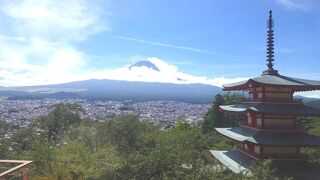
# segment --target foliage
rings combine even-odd
[[[309,133],[313,135],[320,136],[320,117],[310,117],[306,118],[300,118],[298,122],[299,124],[304,126],[305,130]],[[311,161],[320,165],[320,149],[318,148],[303,148],[302,151],[303,152],[307,154],[310,160]]]
[[[207,133],[212,132],[212,130],[216,127],[232,127],[237,126],[238,122],[242,119],[240,116],[232,115],[221,112],[219,106],[224,105],[228,105],[235,104],[241,102],[244,98],[245,97],[241,94],[233,94],[228,93],[226,94],[220,95],[222,94],[217,94],[214,99],[211,107],[208,111],[204,118],[204,121],[202,125],[202,131],[203,133]]]
[[[139,121],[138,117],[132,116],[117,117],[103,122],[99,122],[88,119],[80,119],[77,105],[63,104],[59,104],[46,116],[36,119],[30,127],[19,129],[13,133],[12,137],[8,143],[12,146],[11,150],[7,150],[6,154],[12,158],[29,159],[33,161],[29,168],[31,179],[115,179],[206,179],[251,179],[247,176],[234,174],[229,171],[221,171],[220,166],[210,153],[209,149],[231,148],[232,144],[221,137],[206,133],[202,133],[202,127],[197,124],[190,124],[183,120],[179,121],[170,130],[161,130],[154,125],[149,123]],[[257,169],[253,171],[254,177],[264,178],[262,176],[270,177],[271,172],[267,163],[261,166],[256,166]]]
[[[8,137],[7,139],[6,134],[9,134],[9,130],[8,129],[9,125],[4,121],[0,121],[0,153],[2,158],[4,158],[8,156],[8,152],[9,142]]]
[[[42,136],[46,139],[49,144],[53,145],[57,145],[59,142],[60,135],[72,126],[74,126],[79,125],[80,121],[79,111],[83,111],[79,105],[75,104],[60,104],[62,103],[54,105],[53,110],[46,116],[39,117],[35,122],[34,125],[40,132],[41,136]]]
[[[305,130],[314,135],[320,136],[320,117],[305,117],[303,118],[299,118],[298,123],[301,125],[303,125]]]
[[[269,158],[268,160],[258,161],[255,162],[252,167],[250,173],[251,171],[251,174],[249,178],[251,180],[278,180],[278,178],[273,176],[273,174],[275,171],[276,170],[272,168],[272,162]]]
[[[137,116],[125,116],[125,117],[121,117],[117,118],[107,121],[100,126],[99,129],[100,139],[102,139],[102,141],[106,141],[103,139],[107,138],[106,140],[112,144],[116,145],[118,151],[123,154],[125,155],[131,152],[132,151],[138,150],[142,145],[143,147],[143,138],[142,138],[145,134],[155,130],[155,127],[148,123],[140,122]]]
[[[306,104],[312,106],[320,108],[320,100],[315,100],[311,101],[306,103]]]
[[[39,143],[40,139],[36,133],[35,132],[33,128],[22,128],[12,135],[11,140],[13,142],[10,147],[15,154],[18,154],[22,152],[23,151],[32,149],[35,146]]]

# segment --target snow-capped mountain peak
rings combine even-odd
[[[147,60],[142,60],[144,61],[139,61],[135,63],[129,67],[130,70],[135,67],[146,67],[152,69],[156,71],[160,71],[158,67],[153,63]]]

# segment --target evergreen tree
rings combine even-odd
[[[220,95],[222,94],[217,94],[214,98],[213,103],[211,107],[208,111],[204,118],[204,120],[202,126],[202,132],[205,133],[211,132],[215,127],[232,127],[237,126],[238,122],[243,118],[240,116],[227,114],[221,111],[219,107],[219,106],[224,105],[236,104],[242,101],[244,97],[242,94],[233,94],[227,93],[227,94]]]
[[[224,114],[223,112],[219,111],[219,106],[224,104],[224,100],[221,94],[217,94],[214,99],[211,107],[208,111],[204,118],[204,120],[202,126],[202,132],[205,133],[211,132],[214,128],[215,127],[222,127]]]

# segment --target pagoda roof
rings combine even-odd
[[[273,75],[265,74],[267,75],[262,75],[258,77],[248,79],[248,80],[238,82],[224,85],[223,84],[224,90],[245,90],[250,88],[250,86],[256,86],[261,85],[268,86],[283,86],[288,87],[293,89],[293,91],[305,91],[316,90],[320,90],[320,81],[311,80],[294,78],[281,75],[277,74]]]
[[[239,173],[244,172],[242,173],[248,172],[250,167],[255,160],[253,157],[246,155],[242,152],[238,150],[226,151],[220,151],[210,150],[211,154],[223,164],[235,173]]]
[[[301,131],[271,131],[257,130],[249,128],[243,127],[236,127],[234,128],[215,128],[216,131],[225,136],[236,141],[242,142],[245,141],[250,142],[256,144],[266,145],[287,146],[320,146],[320,137],[314,136]]]
[[[272,166],[275,170],[274,175],[282,178],[286,177],[293,177],[297,179],[320,179],[320,166],[310,162],[306,160],[273,160]],[[235,173],[243,173],[248,172],[248,175],[250,175],[250,171],[249,169],[257,160],[245,153],[239,150],[224,151],[220,151],[210,150],[211,154],[223,164]]]
[[[220,107],[223,111],[239,113],[250,111],[251,111],[273,115],[287,115],[306,116],[320,116],[320,108],[318,108],[310,106],[305,105],[301,103],[290,104],[284,103],[274,103],[254,102],[243,102],[238,104],[232,105],[228,105],[220,106]]]

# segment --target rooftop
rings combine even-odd
[[[235,83],[227,84],[223,86],[225,91],[226,90],[245,90],[251,88],[249,87],[253,85],[276,86],[283,86],[291,88],[294,92],[301,91],[320,90],[320,81],[311,80],[294,78],[281,75],[261,75],[261,76],[253,78],[251,78],[247,80]]]
[[[272,115],[284,115],[305,116],[320,116],[320,108],[313,107],[302,104],[294,104],[278,103],[248,102],[242,102],[242,103],[231,105],[220,106],[220,107],[223,111],[239,113],[250,111],[261,113],[264,113]]]
[[[242,142],[246,141],[257,144],[268,145],[291,146],[320,146],[320,138],[316,136],[308,134],[304,132],[298,131],[274,131],[270,132],[270,131],[257,130],[244,127],[237,127],[233,128],[215,128],[217,132],[231,139]]]
[[[273,160],[273,168],[275,168],[275,175],[276,175],[282,178],[286,176],[291,177],[298,179],[318,179],[320,175],[320,166],[312,163],[306,160]],[[212,155],[216,158],[223,164],[235,173],[246,172],[250,172],[249,168],[251,167],[256,160],[250,156],[243,152],[238,150],[224,151],[215,151],[211,150]]]

